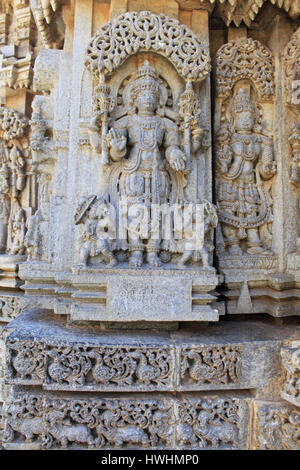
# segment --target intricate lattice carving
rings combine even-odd
[[[182,24],[175,19],[162,15],[157,15],[147,11],[141,12],[128,12],[118,17],[101,28],[92,40],[87,51],[86,65],[93,74],[110,74],[118,67],[131,55],[141,51],[152,51],[167,57],[172,63],[178,72],[184,79],[194,81],[204,79],[210,70],[209,55],[206,47],[188,27]]]
[[[255,86],[256,90],[261,101],[268,101],[274,96],[274,66],[272,53],[258,41],[249,38],[243,39],[233,40],[222,46],[219,50],[216,56],[216,87],[217,97],[225,99],[229,96],[236,82],[242,79],[248,79],[252,81]]]

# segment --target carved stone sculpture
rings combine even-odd
[[[239,89],[234,96],[230,105],[230,120],[224,124],[219,131],[217,142],[217,162],[219,179],[218,190],[219,217],[222,224],[222,230],[226,247],[230,255],[239,256],[242,252],[242,241],[244,240],[244,250],[249,254],[269,254],[270,250],[264,248],[259,232],[259,227],[272,221],[271,204],[270,198],[263,186],[263,180],[272,178],[276,172],[276,165],[274,161],[272,145],[272,139],[264,133],[263,129],[258,127],[258,112],[247,91]]]
[[[283,366],[286,372],[286,378],[281,395],[284,399],[298,406],[300,405],[300,351],[299,349],[300,343],[295,341],[295,342],[281,349],[281,357]]]

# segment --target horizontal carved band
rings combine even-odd
[[[90,399],[75,398],[69,399],[59,399],[44,395],[23,393],[13,397],[8,401],[5,412],[4,442],[6,446],[10,443],[22,445],[23,441],[30,442],[37,448],[125,448],[172,448],[176,447],[225,449],[230,448],[246,448],[243,430],[247,428],[248,408],[247,400],[224,396],[220,397],[204,396],[200,398],[184,398],[180,401],[170,397],[162,399],[118,399],[114,398]]]

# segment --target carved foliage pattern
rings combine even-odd
[[[284,386],[282,392],[282,397],[300,406],[300,341],[298,347],[293,345],[288,346],[281,348],[281,354],[282,364],[286,372],[286,376]]]
[[[43,448],[65,448],[70,445],[84,447],[108,448],[113,447],[153,447],[170,446],[173,432],[170,426],[170,404],[159,400],[123,400],[114,399],[100,400],[76,399],[68,400],[22,394],[7,404],[5,416],[6,418],[4,438],[4,442],[9,442],[14,440],[25,439],[37,442]]]
[[[225,99],[229,96],[234,85],[238,81],[242,79],[249,79],[253,81],[258,92],[260,100],[267,101],[271,99],[275,92],[274,77],[274,65],[271,51],[260,43],[259,41],[248,38],[229,41],[220,48],[216,56],[216,89],[217,97]]]
[[[10,320],[17,317],[21,312],[22,311],[22,307],[18,298],[9,296],[4,296],[6,297],[0,297],[0,317],[1,321]]]
[[[205,398],[197,400],[185,400],[179,407],[179,412],[180,422],[177,426],[177,434],[179,437],[179,444],[183,446],[193,446],[209,448],[233,448],[238,445],[239,435],[239,403],[237,399],[223,398]]]
[[[95,74],[102,73],[107,74],[111,73],[125,61],[127,57],[140,51],[153,51],[163,55],[169,59],[183,78],[194,81],[203,79],[210,70],[209,55],[205,47],[191,30],[177,20],[163,15],[157,15],[147,11],[141,12],[128,12],[103,26],[92,40],[87,50],[86,65],[91,72]]]
[[[183,381],[194,382],[202,384],[223,384],[238,383],[241,378],[241,366],[240,362],[241,358],[241,352],[239,347],[231,346],[223,346],[223,347],[189,348],[182,349],[181,354],[181,377]]]
[[[299,429],[300,421],[300,412],[296,409],[289,407],[285,407],[281,405],[265,405],[258,409],[257,426],[256,432],[257,434],[257,444],[260,450],[300,450],[300,445]]]
[[[7,343],[8,357],[8,379],[14,383],[19,381],[27,383],[44,383],[58,389],[60,385],[64,388],[85,387],[97,389],[132,388],[145,388],[150,389],[160,387],[165,388],[171,385],[173,370],[173,360],[169,349],[149,347],[145,348],[104,346],[105,347],[88,347],[83,345],[67,346],[53,346],[45,345],[41,342],[25,341],[16,342],[12,340]]]

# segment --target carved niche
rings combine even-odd
[[[217,121],[216,144],[215,148],[216,162],[216,184],[218,213],[221,229],[219,236],[218,249],[221,260],[230,259],[229,266],[235,258],[241,258],[247,266],[247,258],[272,257],[272,197],[271,193],[273,177],[276,173],[276,163],[274,159],[272,131],[266,128],[264,114],[267,110],[267,104],[273,101],[274,89],[274,65],[271,52],[258,41],[249,38],[231,41],[220,48],[217,54],[215,67],[216,75]]]
[[[209,253],[212,249],[212,233],[217,221],[215,210],[212,204],[193,189],[191,180],[195,179],[197,160],[205,145],[205,123],[201,122],[200,102],[192,84],[203,80],[210,69],[208,52],[195,35],[186,26],[171,18],[146,12],[130,12],[103,26],[92,40],[87,51],[86,66],[94,77],[95,87],[93,92],[94,114],[89,130],[91,146],[101,159],[101,192],[96,195],[87,195],[79,205],[75,218],[75,223],[84,225],[78,264],[87,265],[90,259],[100,255],[102,261],[110,267],[126,262],[131,267],[141,267],[145,261],[153,268],[170,263],[183,267],[187,263],[201,263],[205,268],[211,264]],[[204,245],[198,249],[178,235],[181,228],[176,226],[176,219],[184,220],[180,215],[190,205],[190,227],[185,230],[186,237],[190,236],[196,221],[195,205],[203,203],[205,224]],[[166,74],[153,66],[148,59],[155,61],[154,54],[165,57],[175,68],[177,73],[177,84],[169,83]],[[122,64],[131,56],[141,53],[137,70],[129,67],[129,74],[120,80]],[[164,233],[167,225],[172,235]],[[182,87],[178,94],[178,83]],[[162,216],[163,208],[167,213]],[[164,216],[171,219],[166,222]]]

